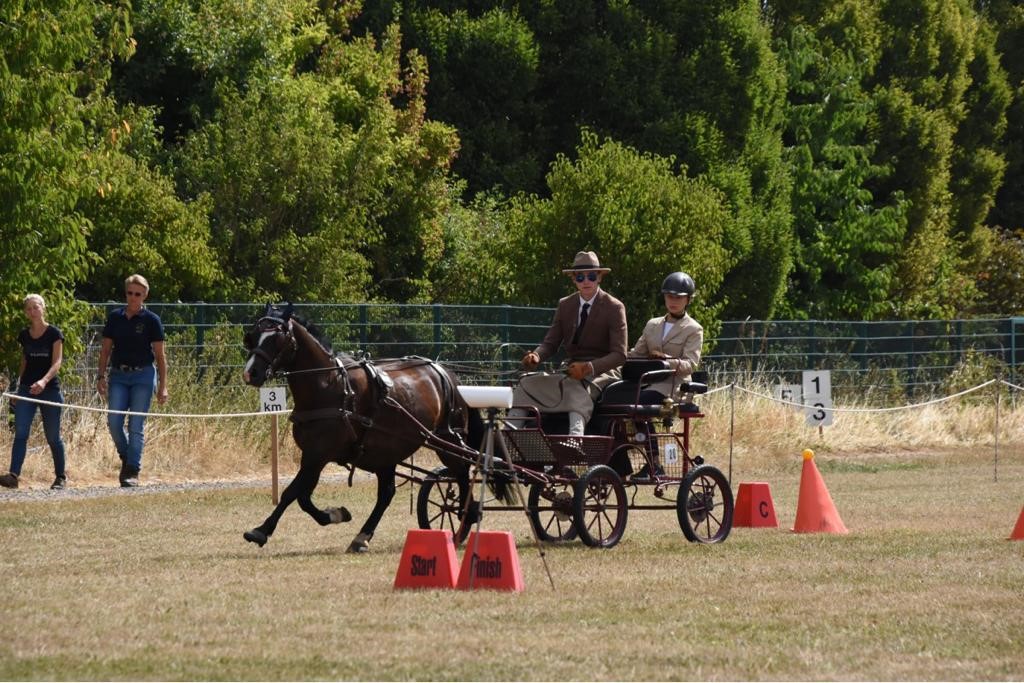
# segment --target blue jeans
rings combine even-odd
[[[156,387],[156,374],[155,367],[149,366],[139,370],[126,372],[115,369],[111,371],[108,383],[108,408],[113,411],[130,411],[134,413],[148,413]],[[136,472],[140,471],[144,439],[144,416],[112,412],[108,414],[108,427],[118,454],[127,467]],[[127,419],[127,433],[124,427]]]
[[[61,435],[61,425],[62,407],[43,405],[28,401],[19,400],[14,407],[15,423],[15,433],[12,450],[10,471],[14,474],[20,476],[27,449],[27,442],[37,409],[41,412],[45,436],[50,448],[54,463],[55,476],[65,476],[65,450]],[[18,396],[60,403],[65,402],[59,388],[49,385],[38,395],[30,395],[29,386],[19,386]]]

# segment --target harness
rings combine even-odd
[[[286,321],[278,318],[264,317],[257,322],[257,328],[266,331],[277,329],[286,335],[290,349],[273,357],[257,345],[249,353],[264,360],[270,368],[272,375],[279,374],[286,377],[309,372],[337,372],[341,386],[342,404],[340,408],[332,407],[293,411],[289,419],[295,424],[304,424],[324,420],[342,420],[354,449],[354,456],[351,462],[345,464],[350,468],[349,483],[365,455],[365,440],[368,434],[375,426],[375,418],[380,407],[384,405],[397,409],[401,415],[407,412],[393,396],[394,382],[388,372],[379,368],[371,361],[365,358],[347,365],[342,357],[332,356],[335,367],[279,372],[282,365],[293,360],[298,347],[290,319]],[[462,409],[456,389],[447,372],[433,360],[418,356],[410,356],[397,360],[428,366],[437,374],[441,385],[442,402],[447,408],[448,422],[446,429],[448,434],[456,434],[451,420]],[[360,413],[356,405],[357,394],[349,371],[359,368],[365,373],[367,380],[367,390],[370,394],[367,413]],[[407,365],[397,369],[406,369]]]

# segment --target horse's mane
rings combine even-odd
[[[297,322],[327,351],[329,355],[334,355],[334,351],[330,340],[318,326],[305,318],[295,313],[290,303],[283,306],[280,305],[268,304],[264,316],[284,321],[291,319]]]
[[[333,355],[334,351],[330,340],[320,328],[316,324],[311,322],[300,316],[293,314],[291,317],[297,322],[301,324],[304,329],[327,351]]]

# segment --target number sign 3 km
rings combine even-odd
[[[286,389],[283,387],[273,387],[267,388],[261,387],[259,391],[260,401],[260,412],[282,412],[287,410],[286,399]]]
[[[831,383],[830,370],[817,370],[815,371],[803,371],[802,379],[803,399],[808,426],[828,426],[833,424],[834,412],[831,391]]]

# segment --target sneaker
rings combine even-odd
[[[120,484],[122,488],[133,488],[139,486],[138,471],[127,468],[120,478]]]
[[[631,481],[648,481],[652,479],[649,464],[644,464],[640,471],[631,476]],[[664,468],[660,465],[657,465],[654,470],[654,477],[661,477],[665,476]]]
[[[7,488],[17,489],[19,484],[18,476],[12,473],[7,473],[3,475],[0,475],[0,486]]]
[[[51,490],[62,490],[66,488],[66,476],[57,476],[51,486]]]

